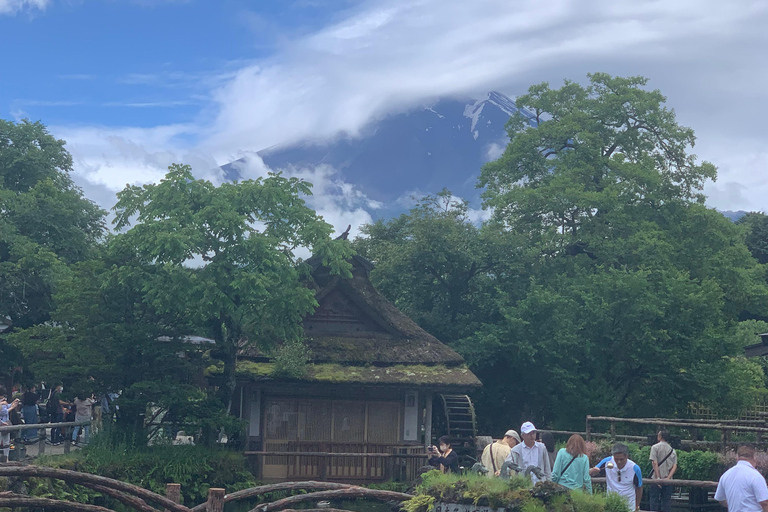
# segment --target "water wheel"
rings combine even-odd
[[[462,463],[467,464],[466,456],[476,458],[475,440],[477,433],[475,411],[470,397],[466,395],[455,395],[439,394],[434,397],[433,408],[433,439],[437,440],[441,435],[447,435],[451,438],[452,446],[460,457]]]

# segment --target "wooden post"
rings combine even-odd
[[[208,497],[207,506],[207,512],[223,512],[224,507],[224,503],[225,489],[221,488],[210,488]]]
[[[586,436],[586,442],[590,442],[592,438],[590,421],[591,415],[587,415],[586,418],[585,432]]]
[[[175,502],[180,504],[182,503],[181,496],[181,484],[175,483],[167,483],[166,488],[166,497],[171,500]]]
[[[46,441],[45,436],[41,437],[40,438],[38,444],[38,456],[44,454],[45,452],[45,447]]]
[[[64,440],[64,454],[68,454],[70,453],[71,445],[71,440],[69,436],[67,435]]]
[[[723,429],[722,432],[722,451],[725,452],[727,451],[729,440],[730,442],[730,433],[728,429]]]
[[[610,423],[610,431],[611,441],[614,442],[616,441],[616,432],[615,423],[616,422],[612,421]]]

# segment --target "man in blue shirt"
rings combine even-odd
[[[631,510],[639,510],[642,494],[642,473],[639,466],[628,458],[628,447],[621,443],[616,443],[612,449],[612,457],[608,457],[604,459],[594,468],[589,471],[591,476],[598,476],[604,472],[606,479],[608,492],[612,492],[622,496],[627,500]]]

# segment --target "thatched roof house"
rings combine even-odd
[[[315,258],[308,260],[312,268],[309,286],[315,288],[319,308],[304,321],[305,341],[309,348],[310,362],[301,378],[276,377],[274,373],[274,362],[264,354],[254,351],[242,353],[237,366],[239,412],[249,423],[249,450],[258,453],[261,477],[266,479],[329,478],[348,480],[389,479],[386,457],[306,457],[267,455],[279,452],[378,453],[423,452],[423,446],[431,441],[432,403],[435,396],[463,394],[482,384],[466,366],[461,356],[425,331],[381,296],[368,279],[373,264],[356,255],[352,260],[352,279],[335,276]],[[455,419],[454,431],[461,420],[474,425],[473,411],[456,409],[458,414],[472,417]],[[410,467],[424,462],[412,459]]]

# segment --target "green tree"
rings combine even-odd
[[[264,178],[215,186],[207,181],[194,179],[189,166],[173,165],[159,184],[126,187],[117,197],[115,226],[120,231],[135,221],[134,226],[114,238],[115,249],[135,255],[142,273],[152,269],[144,285],[144,301],[161,315],[185,319],[183,324],[196,326],[200,333],[215,340],[217,355],[225,361],[220,397],[224,404],[230,404],[235,385],[235,364],[238,351],[254,346],[265,346],[302,338],[301,320],[317,306],[313,292],[300,281],[307,271],[306,265],[298,265],[294,251],[300,247],[311,249],[336,273],[350,275],[349,257],[352,250],[346,241],[329,239],[333,229],[307,206],[301,196],[312,192],[310,183],[276,174]]]
[[[761,212],[751,212],[738,219],[737,224],[742,225],[746,228],[746,243],[753,256],[762,264],[768,263],[768,215]]]
[[[89,258],[104,235],[104,211],[83,196],[82,191],[74,185],[69,175],[72,169],[72,158],[64,147],[64,141],[53,138],[41,123],[25,121],[15,123],[0,119],[0,322],[12,325],[6,334],[15,329],[21,329],[47,321],[54,306],[52,296],[55,291],[55,284],[68,270],[69,265]],[[22,366],[21,354],[0,337],[1,371],[5,385],[11,385],[15,369]]]
[[[160,314],[143,301],[145,287],[152,282],[154,268],[141,266],[132,254],[123,252],[110,243],[101,253],[99,258],[73,265],[57,284],[54,299],[56,306],[51,315],[53,321],[18,331],[8,336],[9,342],[23,353],[28,368],[51,385],[62,382],[67,390],[89,394],[93,392],[120,391],[118,425],[122,431],[142,432],[148,404],[161,409],[169,416],[186,419],[195,402],[205,399],[200,386],[204,366],[211,364],[206,353],[211,347],[183,343],[183,337],[188,327],[181,318]],[[216,409],[208,407],[212,411],[205,417],[214,417]],[[193,414],[195,421],[200,419],[199,414]]]
[[[717,175],[713,165],[699,162],[689,151],[695,141],[692,129],[679,126],[660,92],[644,90],[645,78],[619,78],[600,73],[591,75],[588,87],[570,81],[558,90],[544,84],[533,86],[516,104],[536,115],[537,127],[526,124],[522,115],[515,116],[508,125],[510,143],[500,159],[485,166],[480,176],[486,206],[494,209],[493,224],[524,239],[522,247],[512,246],[507,253],[531,256],[526,263],[527,284],[521,289],[519,276],[505,285],[506,276],[500,276],[498,306],[505,322],[490,326],[465,341],[477,369],[501,389],[520,389],[514,409],[528,415],[575,426],[586,413],[649,414],[675,414],[694,399],[714,406],[738,408],[753,399],[762,386],[758,367],[740,357],[741,347],[732,333],[737,320],[762,314],[766,307],[765,271],[748,252],[741,231],[720,214],[703,206],[702,184]],[[501,362],[482,346],[498,347],[509,355],[508,364]]]
[[[485,236],[468,218],[468,206],[465,201],[454,198],[450,192],[444,190],[437,195],[425,197],[409,212],[391,220],[381,220],[362,228],[363,235],[355,240],[354,247],[362,255],[374,261],[376,265],[371,275],[372,283],[400,309],[441,340],[450,344],[474,332],[488,317],[484,302],[491,284],[489,274],[494,265],[494,238]]]
[[[47,320],[52,307],[51,292],[56,275],[65,270],[66,265],[88,258],[92,250],[104,235],[104,211],[83,196],[82,191],[73,184],[69,175],[72,169],[72,158],[64,147],[64,141],[53,138],[41,123],[24,121],[18,124],[0,119],[0,317],[9,318],[14,326],[22,328]]]

